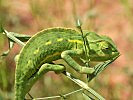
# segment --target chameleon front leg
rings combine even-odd
[[[64,71],[65,71],[65,66],[61,65],[58,65],[45,63],[45,64],[42,65],[37,72],[32,75],[28,80],[29,81],[24,82],[26,83],[19,84],[19,82],[16,82],[15,90],[16,88],[15,93],[15,100],[24,100],[25,96],[30,90],[34,83],[42,76],[46,73],[50,71],[54,71],[56,73],[60,73]]]
[[[94,68],[91,68],[79,65],[76,61],[75,63],[75,60],[71,58],[75,56],[76,57],[81,57],[79,56],[83,54],[83,50],[76,49],[78,50],[67,50],[63,52],[62,52],[61,56],[63,60],[64,59],[67,63],[67,64],[73,68],[75,70],[80,73],[87,74],[91,74],[95,71]]]

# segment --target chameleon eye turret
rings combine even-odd
[[[87,44],[89,45],[85,47],[87,47],[91,50],[89,50],[89,55],[90,61],[104,61],[109,60],[114,58],[114,57],[119,55],[119,53],[114,43],[111,38],[110,38],[106,36],[101,36],[97,34],[94,32],[90,32],[86,30],[85,32],[84,30],[84,34],[86,34],[87,40],[89,44]]]
[[[102,52],[108,57],[108,59],[114,58],[114,57],[119,55],[119,53],[116,48],[117,47],[115,47],[110,43],[108,41],[104,42],[104,43],[101,47]]]

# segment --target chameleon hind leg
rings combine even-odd
[[[67,64],[73,68],[75,70],[80,73],[86,74],[90,74],[94,72],[95,71],[94,68],[91,68],[79,65],[72,57],[81,57],[79,56],[83,54],[83,50],[75,49],[77,50],[67,50],[63,52],[62,52],[61,56],[63,60],[64,59],[67,63]]]
[[[48,72],[50,71],[54,71],[56,73],[61,73],[66,70],[65,66],[56,64],[50,64],[47,63],[43,64],[40,68],[35,74],[35,75],[30,78],[30,81],[34,81],[30,83],[33,83],[43,75]]]
[[[19,100],[17,98],[24,98],[26,94],[30,91],[31,88],[38,79],[46,73],[50,71],[54,71],[56,73],[60,73],[64,71],[65,71],[65,66],[61,65],[51,64],[46,63],[44,64],[39,68],[37,72],[32,75],[27,81],[26,84],[22,85],[18,85],[20,86],[16,85],[16,89],[17,88],[15,95],[16,94],[16,100]],[[20,100],[24,100],[22,99],[21,99]]]

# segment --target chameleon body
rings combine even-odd
[[[119,53],[116,48],[116,47],[110,38],[104,36],[100,36],[93,32],[84,31],[86,38],[87,43],[88,43],[86,47],[87,51],[87,55],[86,55],[82,36],[81,36],[80,32],[77,31],[72,29],[62,28],[50,28],[52,29],[47,29],[40,32],[39,32],[29,39],[29,40],[20,52],[20,54],[17,62],[15,78],[15,99],[18,100],[24,100],[26,93],[30,90],[32,86],[37,80],[40,77],[45,73],[49,71],[54,71],[58,73],[65,71],[65,67],[62,65],[56,65],[51,62],[63,58],[72,68],[80,73],[88,74],[92,74],[94,71],[94,69],[89,67],[81,66],[77,63],[76,62],[73,58],[74,57],[78,58],[79,60],[86,61],[105,61],[110,60],[119,55]]]

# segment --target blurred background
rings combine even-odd
[[[91,87],[100,94],[108,100],[133,100],[133,65],[132,67],[133,61],[133,5],[133,0],[0,0],[0,20],[6,30],[20,33],[21,34],[27,34],[32,35],[41,30],[51,27],[66,27],[75,28],[75,17],[79,16],[83,24],[82,28],[87,30],[94,31],[102,35],[106,35],[112,38],[116,44],[121,54],[121,56],[112,64],[95,79],[88,84]],[[79,88],[78,86],[62,75],[57,75],[53,72],[49,72],[41,78],[37,82],[31,89],[30,94],[34,97],[40,97],[56,95],[67,93],[74,90]],[[14,95],[14,83],[15,67],[15,63],[14,58],[16,54],[18,54],[21,48],[17,43],[14,48],[13,48],[8,56],[0,59],[0,100],[12,100]],[[6,37],[0,34],[0,55],[4,51],[8,49],[8,42]],[[68,100],[84,100],[81,93],[77,93],[68,97]],[[78,77],[86,82],[84,75],[79,75]],[[74,70],[72,73],[76,73]],[[68,70],[69,72],[69,67]]]

